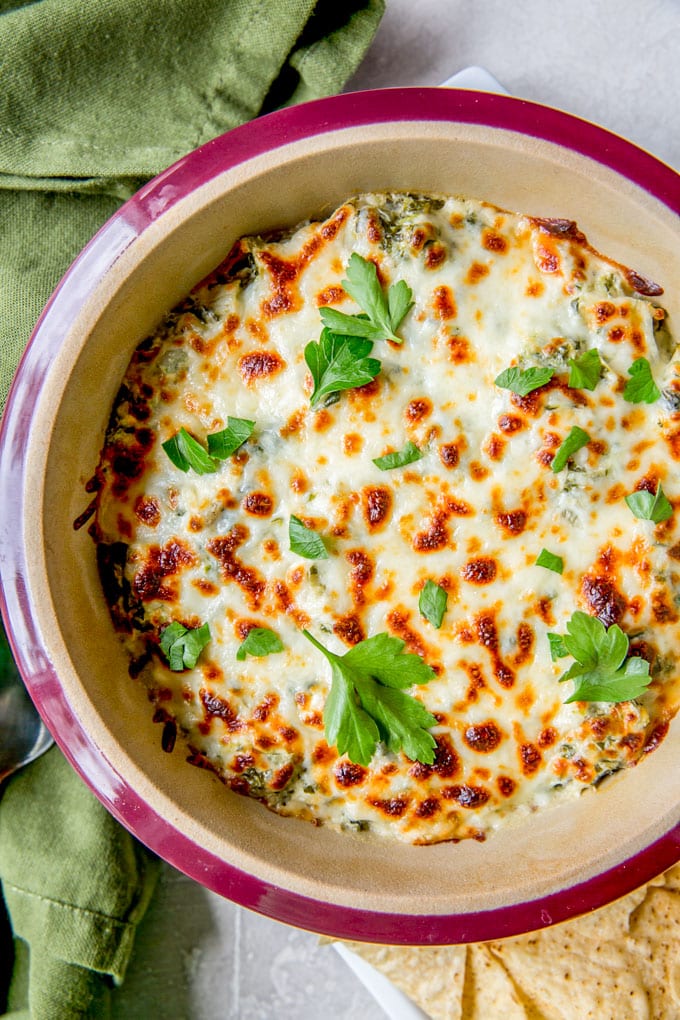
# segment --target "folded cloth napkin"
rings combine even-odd
[[[359,64],[381,20],[385,0],[217,0],[92,0],[83,4],[67,0],[0,0],[0,410],[20,355],[44,303],[68,265],[94,232],[141,183],[198,145],[240,123],[277,107],[338,92]],[[3,919],[0,915],[0,1004],[37,1020],[105,1019],[111,986],[123,978],[137,924],[150,897],[157,863],[108,815],[55,748],[9,781],[0,793],[0,880],[15,941],[12,981],[9,997],[1,979],[11,968],[11,937],[2,944]]]
[[[2,286],[0,296],[0,410],[20,353],[46,299],[77,252],[119,204],[143,182],[198,145],[266,110],[338,92],[359,64],[377,28],[385,0],[245,0],[92,0],[83,4],[67,0],[0,0],[0,259]]]

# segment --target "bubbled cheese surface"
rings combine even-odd
[[[477,201],[401,195],[365,195],[348,201],[325,221],[306,224],[278,240],[245,238],[136,352],[117,399],[97,475],[95,540],[114,620],[131,652],[131,682],[147,685],[168,750],[178,729],[175,751],[213,770],[236,791],[260,798],[280,813],[411,842],[484,837],[507,820],[543,808],[640,759],[662,739],[678,706],[678,514],[660,525],[633,517],[624,495],[660,484],[673,505],[679,505],[680,424],[674,420],[680,383],[661,299],[638,276],[595,253],[573,224],[514,215]],[[435,763],[426,766],[379,746],[368,767],[352,763],[324,740],[324,706],[331,680],[329,664],[301,633],[304,628],[337,654],[380,631],[395,635],[436,670],[435,679],[411,691],[437,719]],[[416,302],[399,328],[402,345],[378,341],[371,352],[383,365],[377,379],[316,410],[310,407],[311,380],[303,349],[321,334],[320,305],[353,314],[360,311],[341,283],[353,251],[375,262],[384,285],[405,280]],[[576,609],[623,627],[635,653],[649,659],[654,682],[637,701],[618,704],[564,703],[574,687],[557,681],[572,660],[552,661],[547,633],[561,632]],[[213,474],[181,473],[160,446],[183,426],[199,441],[226,427],[228,416],[254,420],[254,435]],[[161,632],[175,619],[192,628],[208,622],[212,637],[194,669],[172,673],[157,647]],[[553,367],[551,382],[523,398],[493,384],[499,373],[512,365]],[[631,404],[621,396],[633,360],[646,357],[663,395],[655,404]],[[330,556],[312,562],[291,551],[287,531],[292,514],[323,536]],[[594,391],[568,387],[569,359],[597,347],[605,370]],[[239,662],[235,652],[254,625],[276,631],[284,651]],[[419,614],[419,593],[428,578],[448,591],[448,607],[439,630]],[[555,452],[575,424],[591,437],[560,473],[550,470]],[[383,472],[372,461],[410,441],[420,447],[421,460]],[[543,547],[564,560],[561,576],[534,563]]]

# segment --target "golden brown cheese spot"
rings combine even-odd
[[[482,246],[489,251],[499,254],[505,254],[508,249],[508,243],[505,237],[491,229],[487,228],[482,232]]]
[[[519,750],[520,765],[522,772],[525,776],[529,776],[535,773],[542,763],[542,756],[538,748],[533,743],[527,742],[520,745]]]
[[[490,799],[490,792],[484,787],[465,784],[446,787],[442,789],[442,797],[449,800],[454,800],[462,807],[468,809],[473,810],[482,806]]]
[[[495,722],[489,720],[481,724],[469,725],[463,732],[463,738],[465,742],[471,749],[480,753],[489,753],[495,750],[500,744],[502,740],[502,734]]]
[[[364,640],[366,636],[365,631],[359,617],[355,614],[348,614],[337,619],[333,627],[333,632],[348,645],[353,646]]]
[[[368,773],[367,769],[361,765],[353,763],[348,760],[342,760],[337,762],[333,770],[333,773],[336,784],[342,788],[352,787],[364,783],[367,777]]]
[[[343,452],[348,456],[354,456],[361,452],[364,441],[362,436],[357,433],[348,433],[343,438]]]
[[[458,466],[460,460],[461,446],[461,441],[456,441],[440,445],[438,450],[440,459],[444,467],[448,469],[452,469]]]
[[[440,509],[435,511],[430,519],[429,525],[427,529],[416,534],[413,539],[412,546],[414,551],[422,553],[430,553],[441,549],[447,546],[449,539],[449,534],[445,524],[449,516]]]
[[[270,495],[263,492],[251,492],[244,499],[242,505],[245,512],[253,516],[260,517],[265,517],[270,516],[273,510],[273,501]]]
[[[176,586],[163,583],[169,578],[178,573],[184,568],[194,565],[196,561],[193,553],[185,543],[177,539],[171,539],[164,547],[150,546],[144,565],[134,576],[132,585],[135,595],[143,601],[157,600],[162,601],[174,601],[177,597]]]
[[[317,295],[317,305],[321,307],[338,303],[345,299],[347,295],[342,287],[330,285],[323,290]]]
[[[418,398],[410,401],[405,410],[405,417],[408,423],[416,423],[422,420],[431,414],[432,410],[432,402],[427,398]]]
[[[465,581],[478,585],[485,585],[494,581],[497,575],[498,570],[496,561],[491,557],[480,557],[469,560],[461,570],[461,575]]]
[[[525,511],[520,509],[509,511],[499,511],[494,516],[495,523],[509,536],[516,536],[524,531],[527,523],[527,515]]]
[[[499,776],[496,781],[498,789],[501,795],[506,798],[510,797],[515,792],[516,784],[512,778],[505,776]]]
[[[301,628],[308,626],[311,621],[308,615],[297,606],[290,592],[288,585],[282,580],[276,580],[273,585],[273,590],[278,610],[290,616],[297,624]]]
[[[465,282],[470,285],[475,285],[482,279],[489,274],[489,265],[477,261],[473,261],[468,270],[465,278]]]
[[[606,577],[588,574],[582,578],[581,588],[582,593],[587,602],[592,613],[599,618],[606,627],[619,623],[626,609],[626,600],[617,589],[614,583]]]
[[[219,587],[209,580],[202,578],[192,580],[192,585],[203,595],[207,597],[213,597],[219,594]]]
[[[408,651],[421,655],[421,657],[426,657],[426,650],[425,645],[420,636],[409,624],[411,613],[402,607],[399,607],[392,610],[387,614],[386,621],[389,630],[397,637],[404,641]]]
[[[560,256],[555,243],[545,238],[541,239],[536,239],[534,246],[534,259],[536,266],[540,272],[547,274],[553,274],[559,272],[561,263]]]
[[[680,428],[676,428],[665,435],[664,438],[669,448],[670,453],[673,459],[677,461],[680,460]]]
[[[652,612],[655,620],[660,624],[675,623],[678,621],[678,614],[668,592],[660,588],[652,592],[651,601]]]
[[[248,386],[277,374],[286,367],[284,361],[274,352],[263,350],[257,350],[244,355],[238,361],[239,370],[244,381]]]
[[[489,652],[493,665],[494,676],[503,687],[509,688],[515,684],[515,673],[503,660],[499,652],[499,643],[497,627],[493,613],[487,612],[478,615],[474,620],[477,641]]]
[[[362,491],[362,506],[364,519],[370,532],[376,532],[383,528],[389,519],[391,513],[393,500],[391,490],[385,486],[365,487]]]
[[[456,364],[462,364],[475,361],[468,339],[462,335],[454,334],[447,340],[449,351],[449,360]]]
[[[435,759],[431,765],[416,761],[409,769],[409,776],[419,780],[424,780],[435,774],[444,779],[453,779],[459,774],[461,766],[459,757],[449,737],[445,734],[441,734],[436,737]]]
[[[320,409],[314,416],[313,428],[317,432],[322,433],[328,430],[334,423],[335,419],[331,412],[326,409]]]
[[[407,798],[403,797],[396,797],[386,799],[372,798],[368,798],[368,803],[382,813],[389,817],[395,818],[399,818],[406,812],[409,802]]]
[[[432,303],[435,315],[439,320],[444,321],[455,317],[457,313],[456,303],[451,288],[445,285],[441,285],[434,289]]]
[[[213,694],[205,688],[200,688],[199,695],[204,708],[206,719],[208,723],[213,716],[222,719],[229,730],[239,730],[243,728],[243,724],[238,718],[237,714],[225,699]]]
[[[490,473],[488,468],[479,462],[475,460],[470,462],[469,468],[472,479],[476,481],[482,481],[486,479]]]
[[[484,446],[484,452],[488,455],[491,460],[497,461],[502,459],[506,446],[506,441],[500,436],[495,433],[492,433],[487,440]]]
[[[598,325],[602,325],[616,314],[616,306],[612,303],[608,301],[602,301],[595,305],[594,311],[595,319]]]
[[[426,269],[431,270],[435,269],[442,265],[447,256],[447,249],[438,242],[434,242],[428,246],[425,258],[425,265]]]
[[[440,809],[440,803],[437,798],[429,797],[418,803],[414,809],[414,814],[417,818],[424,819],[433,817]]]
[[[558,732],[552,727],[546,727],[541,732],[538,739],[538,744],[539,748],[544,749],[548,748],[554,745],[558,738]]]
[[[356,604],[361,604],[365,602],[366,598],[364,590],[373,578],[374,572],[374,563],[364,550],[356,549],[347,552],[345,558],[352,567],[349,580],[352,597]]]
[[[646,740],[643,749],[644,753],[647,754],[657,749],[668,733],[669,727],[669,720],[666,719],[661,721],[654,726]]]
[[[134,508],[134,512],[140,522],[150,527],[157,527],[161,519],[160,507],[158,501],[153,497],[147,497],[139,496],[135,502]]]
[[[526,296],[531,297],[539,297],[545,289],[543,281],[529,281],[525,291]]]
[[[517,631],[517,650],[513,658],[513,664],[517,666],[521,665],[530,660],[533,649],[535,637],[533,629],[529,623],[524,621],[519,624]]]
[[[236,524],[226,536],[215,538],[206,545],[207,551],[217,558],[220,562],[225,580],[233,581],[241,588],[249,603],[254,608],[258,608],[267,584],[254,568],[245,566],[235,555],[236,551],[247,539],[249,534],[244,525]]]

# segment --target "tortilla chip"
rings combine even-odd
[[[462,1013],[462,994],[465,971],[466,946],[436,947],[392,947],[351,942],[346,942],[347,946],[375,967],[434,1020],[465,1020]]]
[[[678,1020],[680,1016],[680,863],[642,888],[601,909],[574,920],[521,937],[465,947],[380,947],[351,942],[351,948],[385,974],[434,1020],[634,1020]]]

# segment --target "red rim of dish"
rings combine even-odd
[[[0,481],[5,503],[0,531],[0,603],[15,656],[31,696],[67,758],[104,805],[133,834],[172,865],[218,893],[246,907],[283,922],[336,937],[397,944],[445,944],[486,941],[529,932],[603,906],[653,878],[680,859],[680,824],[625,862],[586,881],[537,900],[477,913],[441,915],[381,913],[313,900],[246,874],[200,847],[156,813],[103,756],[73,714],[44,648],[32,611],[32,594],[26,580],[27,547],[22,538],[24,494],[23,453],[29,440],[35,403],[65,329],[107,270],[129,245],[178,201],[225,170],[286,144],[331,131],[375,123],[413,121],[449,121],[511,130],[551,142],[605,164],[680,215],[680,176],[671,168],[629,142],[597,126],[551,108],[505,96],[457,89],[412,88],[350,93],[276,112],[228,132],[195,150],[143,187],[103,226],[69,269],[39,320],[16,374],[0,431]]]

